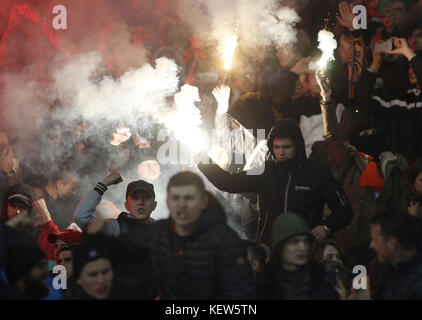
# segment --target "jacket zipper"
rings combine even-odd
[[[265,229],[268,216],[268,210],[266,210],[266,213],[264,222],[259,235],[258,236],[258,243],[261,243],[262,236]]]
[[[284,210],[284,214],[285,213],[287,212],[288,198],[288,193],[291,181],[291,173],[289,170],[289,175],[287,184],[285,192]]]

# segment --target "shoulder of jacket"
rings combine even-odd
[[[225,223],[221,222],[222,223],[217,223],[210,228],[210,232],[212,233],[216,233],[216,232],[220,235],[224,236],[226,238],[238,238],[238,236],[234,230],[229,226]]]
[[[168,219],[161,219],[163,220],[158,220],[153,223],[150,224],[148,228],[148,232],[151,238],[156,237],[162,237],[163,235],[164,234],[170,230],[170,220]]]
[[[307,165],[300,170],[299,169],[299,173],[303,172],[301,173],[308,175],[310,179],[324,177],[329,177],[333,176],[333,174],[329,167],[327,165],[323,164],[310,160],[308,160]]]
[[[117,218],[117,220],[121,221],[129,219],[129,213],[125,212],[121,212]]]

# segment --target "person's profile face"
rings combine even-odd
[[[388,263],[392,261],[393,250],[392,245],[390,240],[384,238],[381,228],[379,224],[371,224],[371,239],[370,248],[371,248],[376,252],[378,260],[381,262]]]
[[[413,51],[418,51],[422,50],[422,28],[416,28],[418,29],[414,30],[409,40],[410,44],[411,48],[412,46]]]
[[[57,266],[58,265],[62,265],[65,267],[66,271],[66,275],[67,279],[72,276],[73,272],[73,258],[72,251],[70,250],[64,250],[60,252],[56,259]]]
[[[63,199],[67,199],[69,198],[76,193],[78,185],[78,180],[74,177],[68,177],[66,178],[58,181],[57,186],[58,193],[60,198]]]
[[[417,194],[422,196],[422,172],[419,172],[419,173],[414,182],[414,188]]]

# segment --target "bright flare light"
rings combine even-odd
[[[223,45],[223,53],[222,57],[224,61],[225,65],[224,67],[226,71],[229,71],[231,67],[233,58],[237,45],[237,37],[232,35],[232,36],[227,37]]]
[[[337,42],[335,39],[334,34],[326,30],[321,30],[318,35],[318,40],[319,44],[318,48],[322,51],[322,56],[318,63],[318,68],[321,70],[325,70],[325,69],[330,61],[334,60],[334,51],[337,47]]]
[[[175,94],[174,97],[176,107],[172,112],[168,112],[165,116],[165,124],[168,129],[174,133],[176,139],[188,146],[191,151],[198,152],[208,149],[208,138],[201,126],[203,122],[199,110],[194,103],[200,101],[198,88],[185,84],[181,89],[181,91]]]
[[[230,154],[225,150],[221,147],[217,145],[212,145],[208,152],[209,157],[222,168],[226,169],[230,161]]]

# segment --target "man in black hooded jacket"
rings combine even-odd
[[[273,159],[265,162],[260,174],[256,174],[259,170],[246,171],[239,173],[231,174],[225,171],[215,164],[199,164],[198,168],[217,188],[223,191],[233,193],[257,193],[260,198],[260,212],[257,241],[271,246],[271,228],[274,220],[278,215],[290,211],[301,215],[312,228],[312,233],[319,242],[325,239],[329,233],[340,230],[350,223],[352,216],[352,210],[341,185],[334,177],[329,169],[307,159],[305,149],[304,139],[299,127],[295,121],[288,119],[276,121],[269,135],[267,143]],[[323,221],[323,210],[325,202],[333,212]]]

